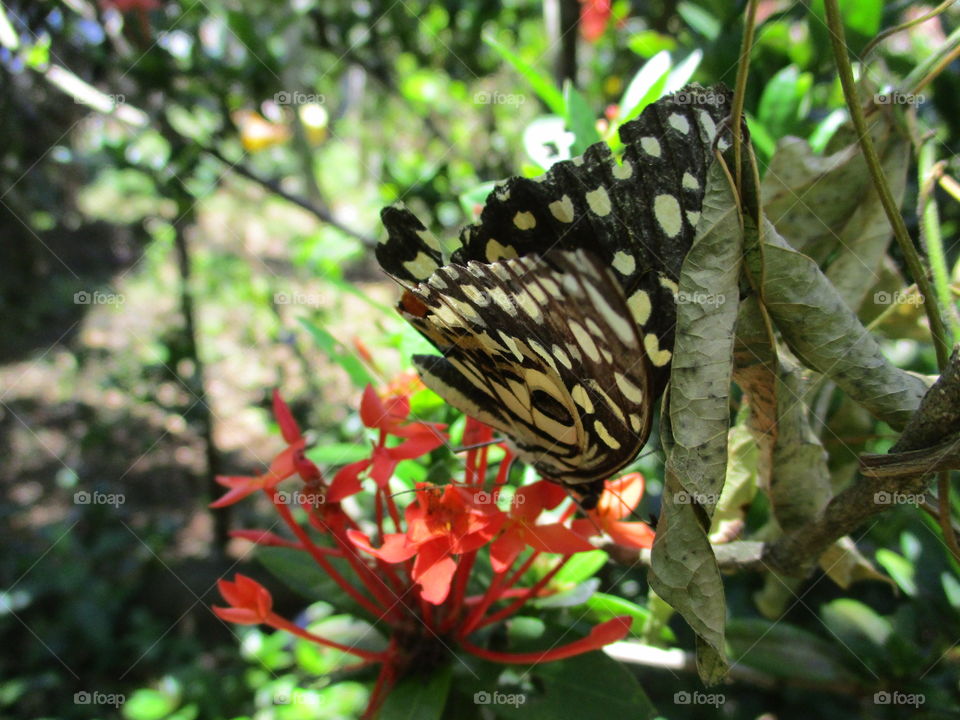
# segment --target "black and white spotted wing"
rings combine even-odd
[[[624,125],[619,132],[625,148],[621,159],[615,159],[605,142],[590,146],[582,157],[555,164],[546,174],[535,179],[514,177],[495,188],[488,198],[478,223],[466,226],[460,234],[460,244],[450,261],[463,264],[472,260],[489,263],[535,253],[545,258],[557,250],[588,249],[612,269],[640,331],[654,374],[654,394],[658,396],[667,381],[674,336],[676,288],[682,262],[691,245],[700,214],[714,143],[730,109],[729,91],[720,86],[708,89],[692,85],[647,107],[639,118]],[[382,218],[389,235],[376,251],[381,267],[403,283],[422,282],[445,263],[439,242],[414,215],[400,205],[384,209]]]
[[[573,486],[607,478],[634,458],[649,434],[652,415],[650,368],[638,331],[612,271],[592,253],[581,251],[554,251],[547,260],[536,255],[490,263],[449,264],[436,270],[427,282],[410,288],[401,302],[402,314],[442,352],[442,356],[422,355],[412,358],[425,384],[458,409],[503,432],[521,459],[551,479]]]

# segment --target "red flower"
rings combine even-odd
[[[443,444],[446,439],[441,431],[445,426],[437,423],[405,422],[410,413],[410,398],[405,395],[391,395],[383,400],[369,384],[363,394],[360,410],[361,419],[366,427],[381,430],[371,458],[346,465],[335,475],[328,497],[329,502],[337,502],[361,490],[359,475],[367,469],[371,469],[370,476],[380,488],[385,488],[400,461],[423,456]],[[406,438],[404,442],[394,446],[386,446],[387,435]]]
[[[612,5],[611,0],[580,0],[581,4],[580,19],[580,30],[584,39],[592,43],[597,41],[604,33],[612,13]]]
[[[406,508],[407,532],[386,535],[381,549],[374,548],[367,536],[356,530],[346,532],[353,544],[376,557],[390,563],[403,562],[416,555],[412,572],[412,579],[421,586],[423,599],[437,606],[446,600],[457,564],[453,557],[478,549],[490,541],[503,523],[504,515],[493,505],[476,505],[469,489],[451,484],[442,489],[418,484],[417,502]]]
[[[622,518],[627,516],[636,508],[643,496],[645,483],[642,473],[630,473],[608,483],[595,508],[587,513],[588,518],[573,521],[573,531],[586,537],[597,534],[598,530],[606,533],[616,544],[630,548],[652,548],[655,532],[647,523],[639,521],[633,522],[621,522]]]
[[[237,574],[234,582],[219,579],[218,586],[221,594],[231,607],[226,608],[216,606],[212,609],[222,619],[239,624],[258,624],[266,622],[271,613],[272,605],[272,598],[268,590],[260,584],[245,575]]]
[[[275,457],[265,474],[257,476],[218,476],[215,481],[230,491],[209,505],[218,508],[232,504],[259,490],[272,490],[281,482],[297,474],[307,483],[315,483],[321,480],[320,471],[314,463],[305,457],[306,441],[288,407],[277,391],[273,392],[273,405],[274,415],[280,427],[282,435],[289,446]]]
[[[536,664],[595,650],[627,635],[631,619],[619,617],[596,626],[588,636],[544,651],[517,653],[496,651],[474,643],[476,631],[511,618],[531,599],[557,592],[548,584],[575,553],[593,548],[586,538],[595,528],[589,519],[586,531],[567,525],[576,507],[569,505],[555,521],[537,524],[542,512],[557,509],[568,499],[563,489],[545,480],[517,488],[509,514],[496,508],[497,493],[508,477],[512,454],[497,458],[493,494],[479,490],[489,482],[491,428],[469,419],[461,439],[466,446],[464,482],[438,487],[418,483],[414,501],[401,511],[386,485],[398,461],[426,455],[446,440],[439,424],[409,421],[409,396],[397,390],[381,398],[368,386],[359,410],[365,426],[380,430],[370,456],[341,468],[320,503],[302,504],[296,515],[274,487],[283,479],[299,473],[311,488],[323,483],[318,468],[303,456],[305,441],[286,404],[275,394],[274,413],[287,446],[261,477],[217,479],[231,490],[214,505],[230,504],[258,489],[266,490],[293,540],[269,530],[234,531],[233,535],[265,546],[284,547],[307,554],[339,588],[389,632],[389,645],[378,652],[343,645],[309,632],[274,612],[269,591],[243,574],[218,584],[228,606],[213,608],[221,619],[241,624],[263,624],[360,658],[361,664],[382,663],[365,717],[372,717],[398,679],[415,670],[425,644],[446,650],[448,641],[479,657],[496,662]],[[620,497],[605,492],[590,519],[616,538],[636,538],[638,523],[621,523]],[[368,470],[375,481],[372,504],[358,503],[357,508],[372,508],[371,517],[356,518],[338,501],[361,490],[360,475]],[[487,544],[494,573],[480,594],[468,595],[476,559]],[[634,506],[644,491],[641,476],[623,478],[610,486]],[[563,556],[533,584],[522,585],[540,553],[555,553]],[[360,523],[374,524],[382,545],[374,547]],[[403,438],[399,445],[387,447],[388,436]],[[525,547],[533,550],[517,562]]]
[[[492,544],[490,550],[491,563],[495,572],[501,573],[510,567],[527,545],[537,551],[568,555],[594,549],[591,544],[560,522],[538,525],[536,520],[543,510],[556,508],[567,496],[563,488],[552,482],[542,480],[533,484],[521,487],[515,493],[508,519],[501,534]]]

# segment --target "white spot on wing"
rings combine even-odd
[[[494,239],[489,239],[485,249],[485,254],[488,261],[492,263],[502,259],[518,258],[517,250],[511,246],[507,246],[503,245]]]
[[[403,263],[403,267],[418,280],[425,280],[439,267],[435,260],[421,250],[414,259]]]
[[[627,304],[630,310],[634,320],[638,325],[643,326],[649,319],[651,312],[651,303],[648,294],[642,290],[638,290],[628,299]]]
[[[695,176],[688,172],[684,172],[682,180],[682,186],[687,189],[694,190],[698,190],[700,186],[699,182]]]
[[[595,362],[600,362],[600,355],[597,347],[587,331],[577,322],[571,321],[569,326],[577,342],[589,358]]]
[[[621,373],[615,371],[614,378],[617,386],[626,398],[635,404],[639,404],[643,402],[644,396],[642,389],[638,387],[629,379]]]
[[[430,230],[417,230],[416,233],[423,241],[427,247],[437,252],[441,252],[441,247],[439,242],[435,235]]]
[[[654,215],[666,235],[670,237],[674,237],[678,235],[682,227],[682,222],[679,203],[674,196],[667,194],[659,194],[654,201]]]
[[[668,118],[669,125],[678,131],[684,134],[688,133],[690,128],[688,120],[684,116],[677,113],[672,113]]]
[[[636,262],[633,255],[620,250],[613,256],[612,265],[617,271],[626,276],[632,274],[636,268]]]
[[[624,180],[630,178],[633,172],[632,164],[628,160],[624,160],[621,164],[614,164],[612,171],[613,176],[617,179]]]
[[[653,365],[657,367],[664,366],[671,361],[672,353],[668,350],[664,349],[660,350],[659,341],[655,334],[649,333],[644,338],[644,344],[647,355]]]
[[[548,205],[548,209],[557,220],[564,223],[571,223],[574,219],[574,207],[571,198],[567,195],[563,195],[560,200],[552,202]]]
[[[661,149],[659,141],[655,138],[650,136],[641,138],[640,143],[642,150],[647,154],[654,157],[660,157],[661,153]]]
[[[614,450],[620,449],[621,443],[614,438],[600,420],[595,420],[593,425],[596,433],[607,446]]]
[[[533,229],[536,225],[536,220],[534,216],[531,212],[517,212],[513,220],[515,226],[521,230],[528,230]]]
[[[591,210],[597,215],[602,217],[608,215],[611,211],[611,201],[605,189],[601,186],[596,189],[586,194],[586,199]]]

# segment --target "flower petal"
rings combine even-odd
[[[640,549],[645,548],[651,548],[655,537],[655,532],[647,523],[639,522],[607,522],[604,527],[607,533],[616,544],[624,547]]]
[[[449,593],[451,581],[458,565],[450,556],[445,543],[437,542],[424,544],[418,552],[414,565],[413,576],[417,583],[421,586],[423,599],[432,604],[438,605],[443,603]]]
[[[526,542],[533,548],[542,552],[557,553],[566,555],[593,550],[594,546],[582,537],[560,523],[542,525],[527,525]]]
[[[517,557],[526,545],[521,532],[511,529],[506,531],[490,545],[490,559],[494,572],[503,573],[513,564]]]
[[[362,488],[358,475],[372,463],[368,458],[344,466],[336,473],[326,495],[326,502],[331,503],[340,502],[345,498],[360,492]]]
[[[372,385],[368,384],[364,390],[361,401],[360,410],[360,416],[364,425],[369,428],[379,428],[383,423],[386,418],[387,413],[379,396]]]
[[[604,492],[601,496],[595,511],[597,514],[609,517],[615,520],[619,520],[628,515],[637,507],[644,493],[645,485],[644,476],[640,473],[630,473],[615,480],[608,481]]]
[[[274,388],[273,395],[273,413],[280,427],[282,435],[287,444],[292,444],[302,437],[301,431],[288,406],[282,398],[278,390]]]
[[[353,529],[347,529],[347,536],[354,546],[386,562],[395,563],[405,561],[417,553],[417,545],[408,543],[406,535],[402,533],[387,534],[384,538],[383,544],[379,549],[372,546],[369,537],[360,531]]]

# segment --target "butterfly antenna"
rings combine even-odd
[[[619,500],[622,506],[627,507],[626,503],[623,499],[621,495],[608,486],[604,491],[608,492]],[[647,521],[638,513],[633,509],[628,508],[628,513],[638,520],[646,523]]]
[[[489,440],[469,445],[461,446],[452,450],[453,453],[458,453],[465,452],[501,443],[503,440],[499,438],[494,438]]]

